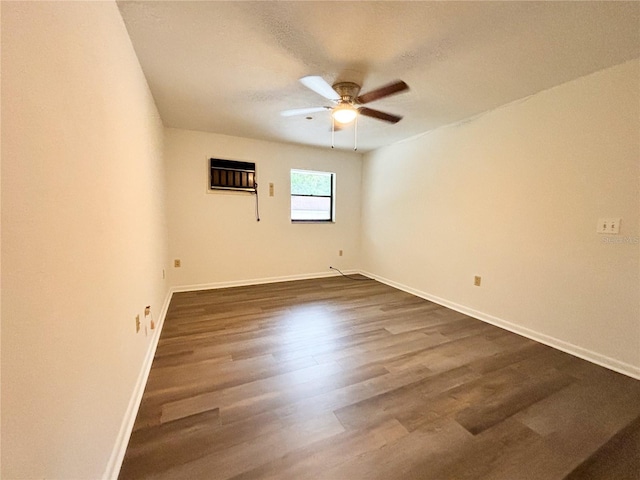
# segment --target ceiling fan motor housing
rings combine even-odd
[[[339,94],[343,102],[347,102],[353,104],[357,97],[361,88],[360,86],[354,83],[350,82],[339,82],[332,86],[335,91]]]

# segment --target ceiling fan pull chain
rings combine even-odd
[[[354,125],[354,151],[357,151],[357,131],[358,121],[358,117],[356,114]]]
[[[331,147],[333,150],[335,142],[334,141],[335,124],[335,120],[332,115],[331,117],[332,123],[332,129],[331,134],[332,132],[331,139]]]

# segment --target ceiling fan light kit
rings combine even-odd
[[[356,120],[359,114],[394,124],[400,121],[403,117],[361,106],[365,104],[410,89],[404,81],[399,80],[359,96],[361,87],[357,84],[352,82],[339,82],[331,86],[321,76],[305,76],[299,80],[306,87],[332,102],[333,106],[301,108],[283,111],[280,115],[287,116],[301,115],[330,109],[333,127],[334,121],[344,125],[348,124]],[[354,143],[357,149],[357,137],[354,137]],[[334,128],[332,128],[332,148],[333,146],[333,134]]]
[[[333,118],[338,122],[342,124],[347,124],[351,122],[356,118],[357,114],[357,110],[349,104],[345,103],[337,106],[333,109],[332,114]]]

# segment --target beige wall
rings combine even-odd
[[[2,327],[2,307],[1,303],[2,293],[2,275],[0,275],[0,477],[2,472],[2,437],[1,433],[2,417],[1,401],[2,399],[2,378],[1,374],[2,366],[1,368],[2,348],[1,349],[2,341],[1,335]],[[1,169],[2,159],[2,136],[0,133],[0,219],[1,221],[1,207],[2,203],[1,198],[1,187],[2,183],[1,180],[2,174],[1,176],[2,167]],[[2,2],[0,2],[0,38],[2,38],[2,24],[1,20],[2,16]],[[0,100],[2,93],[2,78],[1,74],[2,70],[2,63],[0,60]],[[2,242],[2,223],[0,222],[0,246]],[[0,114],[0,132],[2,131],[2,115]],[[1,260],[2,256],[0,252],[0,273],[1,271]],[[2,56],[1,51],[2,49],[0,41],[0,59]],[[0,106],[0,111],[1,113],[1,104]]]
[[[640,143],[639,62],[633,61],[569,82],[462,124],[439,129],[418,138],[368,154],[363,165],[363,266],[366,271],[425,296],[438,299],[463,310],[631,374],[640,375],[639,180]],[[622,228],[614,243],[605,243],[605,236],[595,233],[599,217],[622,217]],[[482,287],[473,287],[473,275],[482,275]]]
[[[135,334],[134,317],[150,304],[157,319],[168,289],[161,276],[166,259],[161,122],[115,3],[111,2],[2,2],[2,372],[2,479],[30,478],[95,479],[105,474],[152,339],[151,332]]]
[[[325,274],[331,266],[346,270],[358,267],[360,205],[361,155],[354,153],[298,146],[192,131],[165,129],[165,155],[167,178],[167,209],[170,238],[170,257],[181,260],[181,268],[170,268],[170,283],[177,287],[204,285],[242,283],[268,279]],[[336,222],[331,224],[290,224],[290,172],[291,168],[336,172]],[[207,192],[208,162],[210,157],[255,162],[259,188],[260,222],[255,219],[255,196],[247,193]],[[274,183],[274,197],[268,195],[269,183]],[[337,255],[342,248],[343,258]]]

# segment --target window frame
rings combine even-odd
[[[322,171],[316,170],[311,170],[292,168],[289,175],[290,185],[290,208],[289,210],[291,223],[309,224],[310,223],[335,223],[336,188],[336,176],[335,172]],[[293,197],[308,197],[329,198],[330,204],[329,215],[330,219],[294,219],[293,216],[292,201]],[[295,172],[302,173],[326,175],[330,177],[330,195],[297,194],[292,193],[291,174]]]

